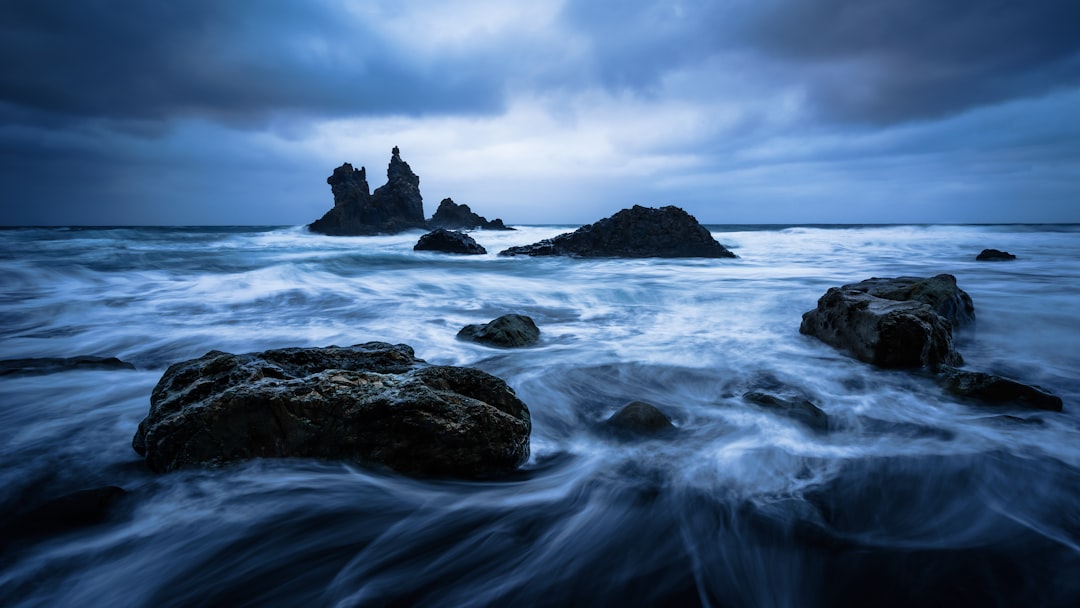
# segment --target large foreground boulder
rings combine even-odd
[[[500,256],[526,255],[531,256],[546,256],[555,255],[585,257],[619,257],[640,258],[649,257],[672,258],[693,257],[716,258],[732,258],[737,257],[713,238],[707,229],[700,225],[694,217],[679,207],[668,206],[657,209],[636,205],[632,208],[621,210],[612,216],[582,227],[571,233],[567,233],[529,245],[513,247],[500,252]]]
[[[889,368],[936,368],[941,365],[959,365],[963,360],[953,347],[952,327],[949,321],[928,304],[915,300],[897,300],[873,295],[864,283],[831,288],[818,301],[816,308],[804,313],[799,332],[813,336],[835,347],[848,352],[861,361]]]
[[[881,278],[876,277],[852,284],[842,286],[841,289],[858,291],[880,298],[896,301],[914,301],[929,305],[938,314],[950,322],[954,330],[974,323],[975,317],[973,302],[969,294],[958,287],[954,276],[949,274],[941,274],[928,278],[911,277]]]
[[[431,228],[444,228],[454,230],[480,229],[493,230],[514,230],[506,225],[498,218],[490,221],[472,211],[468,204],[457,204],[450,198],[446,198],[441,201],[435,213],[428,223]]]
[[[533,320],[529,316],[514,314],[508,314],[499,317],[486,324],[471,324],[464,327],[458,332],[457,338],[489,345],[509,348],[527,346],[534,344],[539,341],[540,331]]]
[[[481,477],[512,471],[529,457],[530,411],[505,382],[477,369],[427,365],[407,345],[372,342],[351,347],[293,348],[238,355],[215,351],[197,359],[171,365],[153,390],[149,415],[140,423],[132,445],[153,471],[164,472],[184,467],[264,457],[309,457],[381,464],[403,473],[425,476]]]
[[[420,237],[417,244],[412,248],[416,251],[433,251],[447,253],[473,255],[487,254],[486,249],[480,245],[470,236],[462,232],[454,231],[438,228]]]
[[[387,172],[387,183],[369,194],[365,168],[355,169],[347,162],[336,169],[326,181],[331,187],[334,198],[334,207],[321,218],[308,226],[311,231],[334,236],[353,236],[396,233],[413,228],[427,228],[419,186],[419,178],[401,158],[399,149],[394,146]]]

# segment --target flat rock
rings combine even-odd
[[[529,245],[513,247],[500,252],[500,256],[526,255],[535,256],[616,257],[639,258],[649,257],[670,258],[696,257],[711,258],[732,258],[737,257],[713,238],[707,229],[700,225],[695,218],[680,208],[669,205],[658,209],[635,205],[632,209],[623,209],[612,216],[582,227],[571,233],[567,233]]]
[[[31,358],[6,360],[0,361],[0,376],[13,375],[36,375],[78,370],[136,370],[134,365],[114,357],[81,356],[66,358]]]
[[[755,391],[744,393],[743,398],[747,401],[761,408],[798,422],[813,430],[820,432],[825,432],[829,430],[829,420],[826,413],[808,400],[799,398],[793,399],[786,399],[771,394]]]
[[[604,422],[604,428],[610,432],[625,436],[654,436],[666,433],[675,429],[669,417],[653,405],[639,401],[634,401],[621,408]]]
[[[432,218],[428,221],[428,225],[432,228],[461,229],[506,230],[515,230],[506,226],[500,218],[490,221],[472,211],[468,204],[457,204],[450,198],[444,198]]]
[[[845,286],[838,288],[830,288],[819,300],[816,308],[803,314],[800,333],[813,336],[834,347],[846,351],[861,361],[888,368],[935,368],[941,365],[960,365],[962,358],[953,346],[952,325],[929,305],[915,300],[894,300],[872,295],[867,289]]]
[[[514,314],[506,314],[486,324],[471,324],[464,327],[458,332],[457,337],[466,340],[501,347],[519,347],[532,345],[539,341],[540,330],[529,316]]]
[[[938,372],[936,377],[940,385],[950,394],[975,401],[985,405],[1013,406],[1026,408],[1059,412],[1064,408],[1062,399],[1045,391],[1041,388],[1024,384],[1017,381],[988,373],[963,370],[943,366]]]
[[[427,227],[419,185],[419,178],[401,157],[399,149],[394,146],[387,171],[387,183],[370,194],[365,168],[356,169],[349,163],[345,163],[333,171],[327,182],[331,187],[334,199],[334,207],[321,218],[307,227],[313,232],[337,236],[355,236],[397,233],[406,230]]]
[[[474,255],[487,254],[486,249],[480,245],[470,236],[462,232],[448,230],[443,228],[438,228],[420,237],[413,249],[417,251],[432,251],[457,254]]]
[[[976,261],[1006,261],[1015,260],[1016,256],[1007,252],[994,249],[983,249],[976,257]]]
[[[528,458],[531,421],[528,408],[502,380],[476,369],[430,365],[416,357],[408,345],[371,342],[350,347],[293,348],[238,355],[218,351],[170,366],[152,392],[149,414],[140,424],[131,444],[155,472],[256,458],[307,457],[383,465],[402,473],[423,476],[483,477],[512,471]]]

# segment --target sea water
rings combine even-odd
[[[932,226],[710,226],[712,232],[738,259],[597,259],[498,257],[496,252],[571,230],[571,226],[519,226],[516,231],[472,233],[489,254],[466,257],[411,250],[421,232],[375,237],[326,237],[295,227],[187,228],[33,228],[0,230],[0,358],[118,356],[138,369],[0,376],[0,516],[8,521],[37,504],[85,488],[116,484],[129,492],[103,524],[8,545],[0,559],[0,604],[21,606],[360,605],[668,605],[771,606],[856,605],[1078,605],[1080,591],[1080,226]],[[416,480],[352,463],[262,459],[214,469],[151,474],[129,444],[166,366],[216,350],[242,353],[282,347],[348,345],[375,340],[408,344],[429,363],[477,367],[505,379],[532,411],[532,456],[517,475],[490,481]],[[922,374],[876,369],[799,332],[800,319],[829,287],[874,277],[931,276],[951,273],[974,300],[977,323],[956,341],[969,369],[992,372],[1042,387],[1065,400],[1063,413],[958,403]],[[498,350],[455,339],[458,329],[508,313],[530,315],[543,332],[538,346]],[[599,431],[603,420],[634,399],[654,404],[672,418],[678,432],[660,439],[618,441]],[[831,430],[822,434],[749,404],[741,396],[749,390],[804,396],[828,414]],[[987,246],[1015,253],[1015,262],[976,262],[974,256]]]

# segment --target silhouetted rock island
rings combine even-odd
[[[680,258],[684,257],[731,258],[737,257],[713,238],[707,229],[700,225],[694,217],[682,209],[674,206],[651,208],[636,205],[630,209],[624,209],[609,217],[567,233],[529,245],[513,247],[500,252],[500,256],[526,255],[531,256],[563,255],[581,257]]]
[[[502,220],[498,218],[490,221],[472,211],[467,204],[457,204],[450,198],[444,198],[435,213],[428,223],[431,228],[504,230],[514,230],[512,228],[505,226]]]
[[[381,464],[403,473],[425,476],[482,477],[512,471],[529,457],[530,411],[503,380],[476,369],[426,364],[406,345],[371,342],[350,347],[291,348],[239,355],[217,351],[170,366],[152,391],[150,412],[140,424],[131,444],[153,470],[160,473],[184,467],[266,457],[309,457]]]
[[[399,149],[394,146],[387,171],[387,183],[370,194],[365,168],[356,169],[349,163],[345,163],[336,169],[327,180],[334,197],[334,207],[321,218],[308,226],[311,231],[334,236],[352,236],[394,233],[409,229],[426,227],[418,177],[401,157]]]
[[[488,253],[485,249],[466,233],[439,228],[422,236],[414,247],[414,251],[432,251],[448,253],[475,255]]]

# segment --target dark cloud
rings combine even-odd
[[[1038,96],[1057,89],[1080,85],[1080,4],[1072,0],[756,0],[730,2],[633,0],[629,3],[576,0],[567,5],[563,15],[569,27],[588,36],[596,77],[610,86],[638,88],[648,93],[666,73],[702,63],[703,58],[750,53],[756,56],[762,75],[777,85],[803,86],[813,107],[828,120],[886,124],[945,116],[1012,99]]]
[[[274,112],[321,116],[365,114],[422,114],[428,112],[481,112],[498,110],[502,101],[501,83],[483,70],[463,68],[473,59],[448,53],[425,60],[409,55],[409,41],[388,39],[376,25],[346,14],[341,6],[326,2],[221,2],[214,0],[186,0],[182,2],[128,2],[121,0],[89,0],[71,3],[64,0],[0,1],[0,54],[6,61],[0,76],[0,99],[25,111],[58,117],[159,121],[180,117],[203,117],[239,125],[258,124]]]

